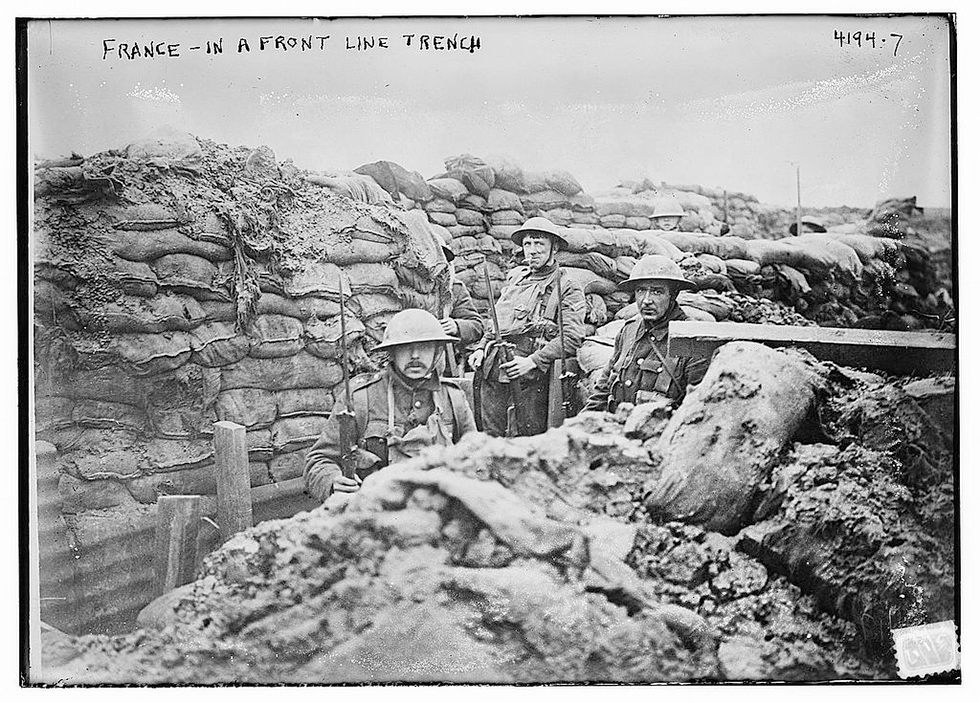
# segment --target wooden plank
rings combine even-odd
[[[195,495],[159,496],[157,503],[156,556],[156,595],[160,595],[192,581],[196,573],[197,561],[196,547],[201,515],[200,497]]]
[[[250,528],[253,524],[249,469],[245,427],[229,421],[214,422],[214,438],[216,469],[217,499],[217,519],[222,539],[226,540],[240,531]]]
[[[709,358],[719,346],[735,340],[758,342],[772,347],[796,346],[805,349],[819,359],[831,361],[843,366],[875,369],[903,375],[917,373],[940,373],[954,371],[956,363],[956,339],[954,334],[935,332],[909,332],[821,327],[784,326],[722,322],[675,321],[669,323],[668,352],[672,356],[689,356]]]

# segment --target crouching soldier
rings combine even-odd
[[[470,365],[478,371],[482,430],[493,436],[526,436],[544,433],[548,428],[549,392],[553,363],[560,358],[574,359],[585,334],[585,297],[580,285],[559,270],[556,255],[567,242],[554,224],[544,217],[532,217],[512,234],[512,240],[522,248],[526,264],[510,273],[493,311],[494,329],[487,330],[480,346],[470,357]]]
[[[446,445],[457,442],[462,435],[476,429],[471,411],[459,386],[441,377],[445,367],[447,343],[457,340],[444,333],[439,321],[428,311],[407,308],[393,316],[377,349],[387,349],[390,357],[387,367],[378,373],[359,376],[350,381],[351,408],[343,398],[337,402],[320,438],[308,452],[304,472],[308,492],[317,500],[324,501],[332,493],[349,493],[357,491],[365,477],[391,463],[417,455],[425,447],[437,444]],[[353,419],[351,436],[345,439],[343,427],[345,414]]]
[[[601,374],[586,404],[586,410],[614,410],[620,402],[636,403],[647,402],[659,395],[676,403],[683,399],[689,386],[701,382],[707,367],[707,360],[688,357],[667,357],[668,325],[670,321],[689,319],[677,303],[677,295],[682,290],[695,288],[684,278],[680,267],[667,256],[648,255],[636,263],[628,280],[620,284],[623,289],[633,292],[639,314],[627,322],[616,337],[613,356]]]

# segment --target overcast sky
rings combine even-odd
[[[32,153],[44,157],[119,148],[165,124],[229,145],[269,145],[279,157],[311,169],[351,169],[365,162],[386,158],[429,177],[441,171],[443,158],[463,153],[509,156],[528,168],[566,168],[592,193],[610,187],[625,177],[700,184],[747,192],[770,204],[796,205],[796,163],[800,163],[804,206],[847,205],[869,207],[881,197],[916,195],[923,206],[950,206],[950,77],[948,32],[944,19],[933,17],[806,17],[543,18],[278,20],[39,20],[29,30],[29,123]],[[477,51],[420,51],[418,35],[453,35],[481,40]],[[120,59],[119,46],[123,44],[174,44],[176,56]],[[313,37],[314,50],[260,48],[260,36]],[[359,36],[388,37],[389,48],[360,51],[344,48]],[[207,55],[206,42],[221,38],[223,53]],[[834,39],[835,30],[853,35],[849,45]],[[247,40],[251,51],[238,51],[240,37]]]

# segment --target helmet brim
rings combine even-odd
[[[674,284],[680,290],[692,290],[696,289],[696,285],[686,279],[660,276],[658,277],[646,277],[642,278],[628,279],[619,284],[620,289],[628,291],[633,291],[637,284],[649,282],[668,282]]]
[[[411,344],[432,343],[453,343],[461,341],[458,337],[447,335],[437,337],[433,336],[403,341],[387,342],[380,343],[374,347],[375,350],[388,349],[399,346],[403,346]]]
[[[556,243],[559,250],[568,249],[568,242],[562,236],[555,233],[537,229],[519,229],[512,233],[510,238],[513,243],[518,246],[522,246],[525,235],[530,234],[536,234],[548,236]]]

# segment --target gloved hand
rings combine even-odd
[[[444,333],[451,336],[458,336],[459,330],[458,323],[454,320],[450,318],[444,318],[439,321]]]
[[[468,358],[468,362],[471,368],[476,370],[480,369],[485,357],[485,353],[483,349],[476,349]]]

